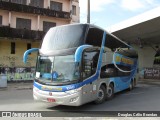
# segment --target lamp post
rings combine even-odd
[[[90,0],[88,0],[87,7],[87,23],[90,23]]]

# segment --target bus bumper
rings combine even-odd
[[[76,92],[72,90],[65,92],[52,92],[40,90],[36,87],[34,85],[33,90],[33,96],[34,100],[38,101],[42,101],[53,104],[54,105],[61,105],[76,106],[80,106],[81,104],[81,98],[80,100],[81,95],[81,91],[76,90]]]

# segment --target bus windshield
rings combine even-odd
[[[76,63],[74,59],[74,55],[68,55],[64,56],[39,56],[38,59],[36,71],[36,79],[40,80],[38,81],[45,84],[54,85],[67,84],[78,81],[80,77],[79,76],[79,67],[78,63]]]
[[[86,25],[84,26],[85,25],[73,24],[75,25],[66,26],[62,26],[51,28],[47,33],[44,38],[41,48],[41,50],[48,51],[59,50],[71,48],[78,47],[83,44],[84,44],[84,40],[86,29]]]

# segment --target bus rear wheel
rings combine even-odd
[[[96,97],[98,97],[96,101],[95,102],[96,104],[100,104],[104,102],[106,98],[106,89],[102,84],[98,91],[98,96]]]
[[[107,89],[106,98],[106,100],[109,100],[113,98],[114,96],[114,88],[113,84],[110,84]]]
[[[131,80],[129,87],[130,92],[134,87],[134,80]]]

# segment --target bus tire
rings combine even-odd
[[[112,83],[111,83],[108,88],[107,91],[106,96],[106,100],[109,100],[113,98],[114,96],[114,87]]]
[[[95,101],[96,104],[100,104],[104,102],[106,98],[106,89],[102,84],[98,91],[98,96],[96,97],[98,97]]]
[[[134,80],[131,80],[129,87],[130,92],[132,89],[133,91],[134,85]]]
[[[134,84],[133,88],[134,86],[135,88],[137,83],[135,77],[134,79],[133,86]]]

